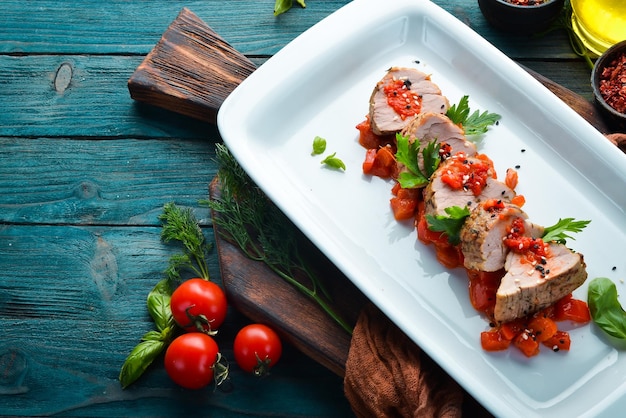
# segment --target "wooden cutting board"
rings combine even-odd
[[[128,85],[131,98],[215,124],[218,108],[233,89],[254,71],[255,67],[245,56],[234,49],[200,19],[188,9],[183,9],[129,80]],[[351,336],[333,323],[319,307],[277,276],[261,263],[250,261],[235,247],[221,237],[217,226],[215,232],[224,288],[233,306],[253,320],[273,325],[284,338],[306,354],[338,375],[343,377]],[[350,323],[354,323],[367,298],[313,246],[303,238],[303,245],[308,245],[307,254],[315,263],[334,298],[334,305]],[[610,133],[609,129],[592,104],[569,90],[527,69],[532,75],[594,126],[602,133]],[[210,188],[212,197],[219,193],[215,179]]]

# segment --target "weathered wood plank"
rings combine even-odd
[[[128,80],[144,57],[96,56],[37,56],[18,57],[0,56],[0,68],[4,69],[0,74],[0,108],[12,110],[0,113],[0,136],[51,137],[82,137],[115,138],[123,137],[142,138],[194,137],[199,138],[211,137],[216,131],[211,125],[133,101],[127,87]],[[555,62],[544,62],[536,60],[522,62],[527,66],[543,74],[588,99],[592,98],[589,80],[589,71],[582,62],[575,65],[562,66]],[[54,80],[58,70],[65,64],[72,68],[72,76],[66,88],[61,92],[54,90]],[[258,67],[264,60],[252,60]]]
[[[12,136],[33,137],[44,136],[116,138],[126,136],[138,138],[151,137],[206,137],[212,130],[207,125],[188,118],[174,116],[170,113],[151,107],[139,105],[130,98],[127,87],[127,81],[143,57],[97,56],[36,56],[20,57],[0,56],[0,86],[0,108],[5,109],[0,114],[0,136]],[[55,83],[58,72],[65,81]]]
[[[88,0],[61,3],[50,0],[36,2],[37,7],[25,7],[23,1],[5,0],[3,13],[0,17],[0,53],[23,54],[37,53],[66,54],[86,53],[93,54],[147,54],[158,41],[161,35],[183,7],[188,7],[238,50],[247,55],[272,55],[306,29],[347,3],[346,0],[318,0],[307,2],[307,9],[297,8],[275,19],[272,13],[274,0],[251,2],[242,0],[225,2],[221,0],[173,1],[168,0],[127,2],[123,0],[106,1]],[[435,2],[483,35],[488,40],[513,58],[554,58],[575,59],[564,32],[538,38],[502,34],[490,27],[482,15],[475,1],[461,0],[435,0]]]
[[[157,216],[161,213],[163,205],[170,201],[197,209],[199,218],[210,224],[209,209],[199,207],[198,200],[208,198],[208,186],[216,171],[213,142],[208,139],[181,139],[145,140],[122,139],[114,140],[81,140],[40,138],[36,139],[0,138],[0,223],[32,223],[139,225],[158,225]]]
[[[128,81],[128,87],[131,97],[135,100],[141,101],[207,122],[216,123],[217,113],[222,103],[231,92],[257,68],[254,64],[211,29],[195,14],[185,7],[172,23],[157,44],[139,66]]]
[[[262,0],[254,2],[242,0],[194,0],[190,1],[150,0],[135,1],[115,0],[106,1],[92,0],[60,2],[54,0],[30,1],[5,0],[0,18],[0,52],[15,54],[46,53],[59,54],[146,54],[159,39],[167,27],[184,6],[196,12],[238,49],[252,55],[271,55],[310,26],[346,4],[347,0],[316,0],[308,3],[306,9],[294,8],[293,13],[284,14],[277,18],[273,14],[274,0]]]
[[[260,382],[245,374],[233,364],[231,377],[234,390],[228,392],[205,390],[196,393],[179,389],[167,377],[158,360],[137,385],[122,392],[117,378],[121,364],[142,335],[153,327],[144,304],[147,293],[160,278],[173,248],[160,242],[160,228],[37,226],[15,226],[0,226],[0,410],[2,415],[126,416],[130,413],[146,416],[178,416],[206,411],[212,416],[262,416],[281,411],[286,415],[319,416],[347,416],[350,409],[342,395],[341,380],[288,345],[284,356],[274,369],[271,377]],[[232,343],[235,333],[247,320],[231,310],[220,334],[216,337],[222,353],[232,361]],[[216,257],[211,257],[209,269],[218,281],[219,271]],[[207,228],[206,237],[212,243],[212,232]]]

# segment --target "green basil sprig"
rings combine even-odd
[[[626,339],[626,313],[619,302],[616,285],[608,278],[601,277],[593,279],[589,284],[588,289],[588,303],[591,315],[595,323],[606,333],[611,336],[622,340]]]
[[[148,295],[147,300],[147,305],[150,315],[154,321],[156,329],[148,332],[142,337],[141,341],[131,352],[126,359],[121,369],[119,377],[120,382],[123,388],[127,387],[138,379],[150,365],[166,348],[172,339],[174,327],[174,321],[171,313],[170,302],[172,292],[167,278],[159,282]]]

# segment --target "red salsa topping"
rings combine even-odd
[[[411,84],[410,80],[406,79],[407,80],[396,79],[384,86],[384,92],[387,98],[388,105],[404,120],[408,117],[416,116],[421,110],[421,96],[410,90]]]
[[[620,113],[626,113],[626,53],[622,53],[603,69],[600,78],[599,90],[606,103]]]
[[[534,265],[540,265],[545,264],[546,257],[548,256],[548,245],[540,238],[535,238],[524,236],[525,229],[524,224],[524,220],[521,218],[516,218],[512,223],[510,230],[504,241],[505,245],[513,251],[517,253],[524,254],[526,261]]]
[[[441,175],[441,180],[451,188],[456,190],[460,189],[471,190],[475,196],[479,196],[486,184],[487,180],[491,175],[492,171],[492,166],[489,161],[482,160],[478,161],[472,160],[468,160],[463,153],[458,153],[452,158],[448,160],[447,167],[447,171]]]

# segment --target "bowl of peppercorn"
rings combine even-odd
[[[620,129],[626,129],[626,40],[612,46],[601,55],[595,62],[591,77],[591,83],[596,103],[601,108],[603,112],[616,127]]]
[[[546,30],[556,19],[563,10],[565,0],[478,0],[479,7],[483,15],[490,24],[500,30],[520,34],[531,34],[540,32]]]

